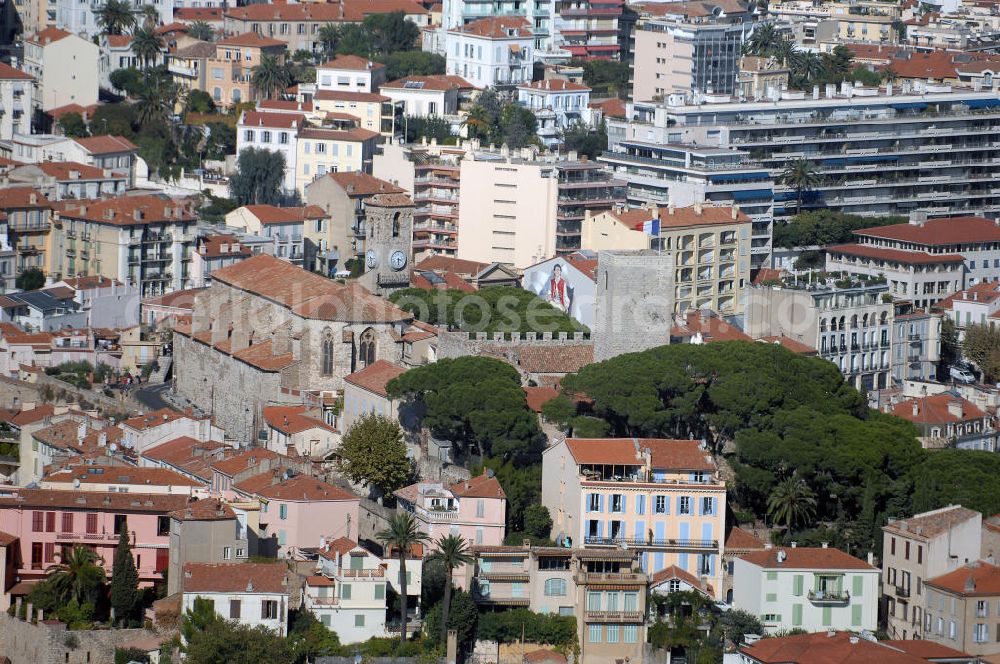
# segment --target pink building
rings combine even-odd
[[[360,498],[354,494],[316,478],[287,471],[267,471],[231,486],[237,495],[260,503],[260,538],[277,537],[277,556],[294,555],[298,549],[318,547],[323,539],[330,540],[342,537],[355,538],[358,531]]]
[[[472,479],[446,486],[440,483],[421,482],[397,490],[395,494],[399,501],[399,508],[413,514],[423,530],[434,540],[449,534],[460,534],[472,544],[481,545],[502,545],[505,533],[506,497],[498,479],[485,473]]]
[[[168,568],[170,513],[188,504],[189,496],[175,495],[41,489],[13,489],[0,493],[0,531],[18,542],[7,550],[13,550],[15,574],[24,582],[44,578],[46,568],[58,563],[60,553],[77,544],[95,550],[110,576],[116,546],[122,529],[126,529],[130,536],[141,585],[148,585],[161,578],[160,571]]]

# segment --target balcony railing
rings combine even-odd
[[[610,573],[606,572],[601,573],[597,572],[577,572],[575,576],[575,582],[579,584],[591,585],[612,584],[645,584],[647,579],[646,574],[639,572],[614,572]]]
[[[637,623],[642,622],[644,617],[642,612],[638,611],[588,611],[585,612],[585,622],[614,623]]]
[[[845,590],[813,590],[808,593],[808,597],[809,601],[815,604],[839,604],[848,602],[850,598],[849,592]]]
[[[384,569],[380,568],[375,569],[347,569],[341,570],[339,576],[346,578],[384,578]]]
[[[90,533],[69,532],[65,533],[58,533],[57,539],[62,540],[87,541],[97,541],[118,540],[120,536],[110,533]]]
[[[339,598],[335,597],[313,597],[307,595],[307,603],[308,603],[314,606],[335,606],[339,604]]]
[[[718,549],[718,540],[688,539],[654,538],[594,537],[587,536],[584,544],[597,545],[618,546],[624,544],[631,546],[646,547],[658,547],[700,549]]]
[[[906,598],[910,597],[910,587],[900,586],[896,585],[895,588],[895,593],[897,597],[902,598]]]

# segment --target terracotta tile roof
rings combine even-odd
[[[780,345],[793,352],[805,355],[816,355],[818,350],[806,344],[799,341],[783,335],[776,336],[767,336],[757,340],[758,342],[776,344]]]
[[[163,408],[146,414],[126,419],[121,422],[122,426],[141,431],[153,428],[184,418],[196,419],[185,413],[168,408]]]
[[[777,548],[751,552],[738,557],[763,569],[848,570],[877,570],[877,568],[836,548],[808,547],[775,547]],[[777,555],[779,551],[784,552],[786,557],[783,562],[778,561]]]
[[[954,505],[915,515],[907,519],[902,519],[890,522],[882,528],[884,532],[903,536],[914,539],[930,540],[958,525],[980,516],[979,512],[961,506]]]
[[[11,187],[0,188],[0,209],[10,210],[13,209],[40,209],[51,208],[50,202],[42,192],[30,186],[17,186]]]
[[[174,51],[170,56],[171,58],[189,60],[202,60],[212,58],[216,55],[217,49],[216,44],[212,42],[197,41]]]
[[[410,0],[341,0],[340,2],[318,3],[294,3],[257,4],[226,10],[225,16],[247,21],[344,22],[361,22],[368,14],[385,13],[401,11],[409,15],[420,15],[428,13],[425,9]]]
[[[962,291],[956,292],[937,302],[935,308],[942,310],[951,309],[955,302],[977,302],[985,304],[989,304],[1000,298],[1000,282],[991,281],[977,283]]]
[[[354,128],[342,130],[307,127],[300,131],[299,137],[316,140],[327,140],[353,142],[362,142],[376,139],[381,135],[377,132],[361,128]]]
[[[198,254],[205,258],[216,258],[238,256],[248,257],[252,255],[252,251],[249,247],[240,244],[238,239],[233,235],[226,235],[216,234],[202,237],[196,250]],[[222,250],[225,245],[226,251]]]
[[[18,540],[18,536],[1,531],[0,532],[0,546],[6,547],[11,545]]]
[[[92,450],[97,447],[99,438],[98,430],[87,428],[81,441],[80,437],[81,423],[74,419],[66,419],[40,429],[32,434],[33,438],[45,444],[57,449],[81,452]],[[122,430],[115,428],[108,428],[103,431],[107,434],[109,442],[114,443],[122,439]]]
[[[589,258],[579,253],[573,253],[566,256],[564,260],[596,283],[596,278],[598,262],[596,258]]]
[[[346,19],[350,21],[360,21],[369,15],[402,12],[408,16],[426,15],[429,11],[418,3],[411,0],[342,0]]]
[[[207,484],[211,479],[211,464],[221,459],[227,454],[233,454],[237,450],[217,441],[200,441],[187,436],[183,436],[160,444],[143,452],[141,456],[151,460],[167,464],[196,476]]]
[[[236,515],[232,508],[225,502],[217,498],[205,498],[188,503],[184,508],[169,513],[172,518],[182,521],[207,521],[235,519]]]
[[[254,32],[248,32],[240,35],[230,37],[216,42],[220,46],[234,46],[264,48],[273,47],[287,47],[286,42],[263,36]]]
[[[681,580],[689,585],[698,592],[708,595],[708,593],[700,579],[687,571],[675,565],[672,565],[655,573],[650,579],[650,589],[654,588],[673,579]]]
[[[750,218],[744,213],[735,208],[727,206],[710,206],[706,205],[675,208],[661,207],[656,210],[662,229],[690,228],[713,225],[728,225],[751,222]],[[625,211],[612,213],[623,223],[633,228],[638,226],[641,231],[641,224],[652,219],[653,211],[643,208],[638,208]]]
[[[92,155],[99,155],[126,152],[134,152],[138,150],[137,146],[127,139],[121,136],[107,135],[72,139],[79,145]]]
[[[458,89],[476,89],[476,87],[461,77],[454,75],[431,75],[423,76],[413,75],[382,84],[380,89],[394,89],[446,91]]]
[[[507,498],[501,485],[495,476],[489,476],[485,471],[482,475],[474,477],[468,480],[456,483],[450,485],[449,488],[456,496],[470,498]]]
[[[43,481],[47,482],[70,483],[77,479],[84,484],[99,484],[103,483],[158,486],[203,486],[199,483],[168,468],[144,468],[125,466],[93,465],[86,465],[60,471],[46,476]]]
[[[925,580],[924,584],[935,588],[939,588],[952,593],[964,596],[983,596],[1000,595],[1000,567],[981,560],[966,564],[953,571],[937,577]]]
[[[44,45],[61,40],[73,35],[69,32],[55,27],[47,27],[41,31],[28,37],[27,41],[37,44]]]
[[[361,196],[368,196],[381,193],[404,193],[403,189],[386,181],[359,171],[328,173],[326,177],[336,182],[346,192],[350,195]]]
[[[288,594],[289,590],[286,581],[287,566],[282,562],[274,563],[188,563],[184,565],[182,585],[184,593],[210,592],[239,594],[244,593]]]
[[[924,252],[882,248],[857,244],[843,244],[826,247],[826,252],[832,254],[842,254],[887,261],[910,265],[946,263],[957,263],[964,262],[964,257],[957,254],[931,254]]]
[[[189,310],[193,310],[195,295],[208,289],[206,288],[193,288],[184,290],[175,291],[157,297],[147,298],[142,301],[142,305],[168,307]]]
[[[23,410],[7,417],[0,417],[0,420],[6,421],[16,426],[20,427],[44,420],[45,418],[54,414],[55,410],[54,406],[48,404],[44,404],[29,410]]]
[[[400,366],[384,360],[378,360],[363,369],[346,376],[344,380],[354,385],[383,397],[387,397],[386,386],[388,382],[406,372],[406,368]]]
[[[528,407],[536,413],[540,413],[543,405],[559,395],[559,390],[553,387],[543,386],[539,386],[531,387],[527,386],[523,388],[526,396]]]
[[[51,332],[39,332],[35,333],[25,333],[17,335],[12,334],[6,337],[9,344],[24,345],[49,346],[56,335]]]
[[[279,459],[280,455],[270,450],[263,448],[250,449],[245,450],[225,460],[216,461],[211,464],[212,469],[230,477],[232,477],[246,470],[259,466],[262,460],[266,459],[272,461]]]
[[[317,575],[313,575],[306,578],[306,585],[310,587],[335,587],[335,581],[325,576]]]
[[[178,32],[186,33],[189,28],[185,23],[173,22],[168,24],[156,27],[155,32],[161,35],[165,35]]]
[[[753,284],[758,285],[772,281],[780,280],[786,272],[782,269],[772,268],[761,268],[753,280]]]
[[[730,552],[733,550],[761,550],[765,549],[766,543],[747,531],[737,526],[733,526],[725,540],[725,551]]]
[[[863,638],[849,632],[834,632],[831,636],[826,631],[813,633],[762,639],[751,645],[740,648],[740,653],[750,661],[765,664],[928,664],[929,660],[921,656],[908,653],[885,642],[880,643]]]
[[[223,8],[196,8],[186,7],[182,8],[178,7],[173,10],[173,17],[178,20],[195,22],[200,21],[212,22],[213,21],[222,21],[224,12]]]
[[[470,22],[451,31],[493,39],[511,39],[518,38],[523,39],[531,37],[530,23],[524,18],[519,16],[499,16],[483,18]],[[508,31],[513,31],[511,35]]]
[[[410,286],[424,290],[446,290],[450,289],[468,292],[474,292],[478,289],[459,275],[451,272],[420,270],[415,269],[411,272],[410,281]],[[435,276],[441,279],[439,283],[435,278],[434,282],[431,281]]]
[[[581,92],[585,91],[590,92],[591,88],[585,85],[562,79],[542,79],[544,80],[535,81],[528,83],[523,83],[518,86],[519,89],[548,92]]]
[[[108,45],[113,48],[126,48],[130,47],[132,40],[132,35],[106,35]]]
[[[342,55],[315,67],[318,69],[335,69],[357,71],[363,71],[383,69],[385,65],[371,60],[354,55]]]
[[[524,664],[566,664],[567,660],[566,656],[553,650],[543,649],[529,651],[523,655]]]
[[[298,362],[292,353],[274,355],[272,341],[270,339],[256,343],[232,354],[232,357],[266,372],[278,372]]]
[[[359,497],[352,493],[316,478],[301,475],[297,475],[289,479],[255,492],[262,497],[275,500],[311,502],[328,501],[360,501]]]
[[[650,450],[651,466],[657,469],[704,471],[715,471],[717,466],[706,451],[701,448],[701,441],[673,439],[651,439],[615,438],[595,439],[567,438],[566,444],[576,463],[581,465],[592,464],[619,465],[643,465],[639,450],[646,449]]]
[[[584,366],[593,362],[593,345],[588,343],[547,347],[533,346],[517,346],[517,366],[527,373],[539,373],[560,374],[573,373],[580,370]]]
[[[735,326],[728,323],[710,311],[689,310],[683,322],[672,326],[670,333],[671,337],[688,338],[700,333],[704,342],[727,341],[741,340],[750,341],[751,337]]]
[[[327,90],[318,90],[313,97],[314,100],[323,101],[345,101],[378,103],[391,101],[390,98],[374,93],[351,91]]]
[[[370,206],[389,207],[411,207],[415,204],[406,193],[380,193],[372,196],[367,200],[366,205]]]
[[[357,322],[388,322],[409,320],[412,316],[382,299],[375,296],[358,284],[340,284],[302,269],[272,256],[262,254],[212,272],[213,279],[247,292],[257,294],[272,300],[305,318]]]
[[[319,414],[313,414],[307,406],[271,406],[263,408],[263,417],[269,426],[286,434],[291,435],[317,428],[332,432],[336,430],[325,422]]]
[[[305,120],[305,114],[282,112],[244,111],[239,121],[239,126],[248,128],[255,127],[262,127],[284,129],[295,129],[303,127]]]
[[[0,80],[34,80],[32,76],[11,66],[8,64],[0,62]]]
[[[626,117],[626,109],[624,100],[616,98],[592,102],[588,105],[588,107],[601,110],[605,117],[618,117],[622,118]]]
[[[274,100],[265,99],[257,101],[257,107],[264,110],[273,109],[285,112],[291,111],[312,112],[313,108],[312,102],[304,102],[292,100]]]
[[[884,640],[879,642],[883,645],[888,646],[926,660],[953,660],[959,658],[972,658],[967,654],[944,645],[927,640]]]
[[[156,513],[165,514],[184,507],[189,499],[186,495],[128,493],[96,491],[68,491],[61,489],[35,489],[15,488],[0,494],[0,507],[51,508],[78,509],[84,511],[104,511]]]
[[[128,177],[123,173],[110,172],[106,174],[104,169],[76,162],[44,162],[33,165],[48,176],[53,177],[60,181],[81,180],[124,179]]]
[[[248,205],[243,208],[255,217],[263,224],[301,223],[308,219],[322,218],[326,216],[321,207],[313,205],[302,207],[280,207],[269,205]]]
[[[1000,242],[1000,224],[986,218],[969,216],[926,220],[922,225],[908,223],[855,230],[854,234],[860,236],[893,240],[921,245],[933,246],[967,244],[985,242]]]
[[[988,417],[988,414],[969,401],[955,394],[943,393],[906,400],[895,405],[892,410],[893,415],[918,424],[945,424],[972,421]],[[958,415],[950,411],[950,405],[959,410]],[[918,410],[914,415],[914,406]]]
[[[196,217],[185,209],[181,201],[150,195],[126,196],[109,199],[65,202],[59,214],[61,218],[80,219],[103,225],[125,226],[153,224],[192,223],[196,221]]]
[[[414,269],[421,270],[435,271],[439,270],[457,273],[464,276],[475,276],[490,265],[489,264],[480,262],[463,259],[442,255],[434,255],[426,258],[416,265]]]

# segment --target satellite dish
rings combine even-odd
[[[116,452],[118,447],[116,443],[112,443],[110,446],[110,450],[113,452]]]
[[[74,478],[73,483],[74,488],[79,489],[81,485],[81,483],[79,479],[78,478]]]

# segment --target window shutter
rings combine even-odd
[[[645,505],[644,507],[645,499],[645,495],[640,495],[636,497],[636,515],[643,515],[645,510]]]
[[[852,594],[856,597],[861,597],[863,594],[863,587],[864,577],[861,575],[854,575],[852,578]]]

